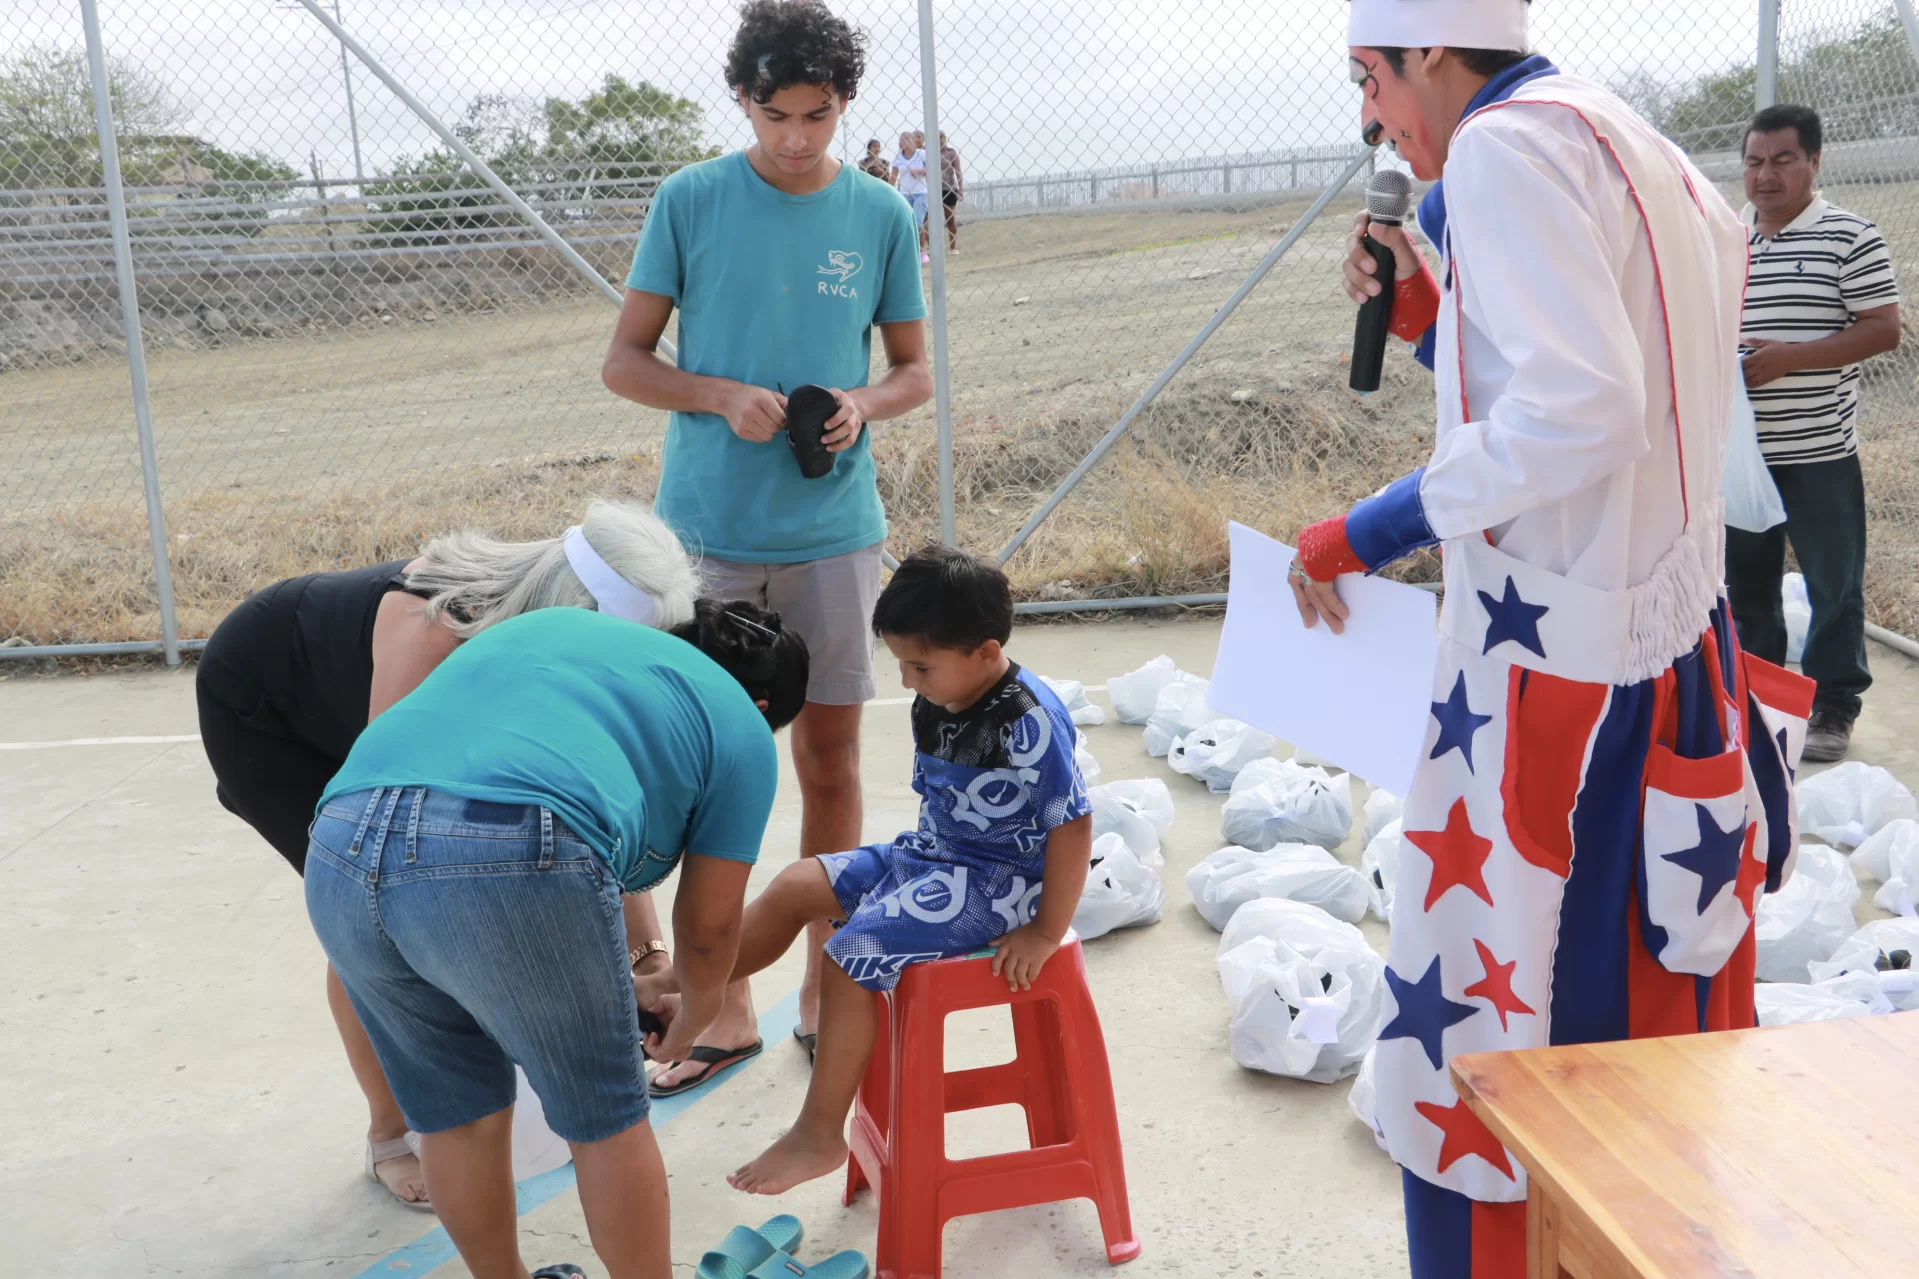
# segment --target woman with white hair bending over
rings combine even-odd
[[[309,828],[321,795],[370,721],[410,692],[463,641],[510,617],[553,606],[578,606],[669,630],[693,620],[698,575],[672,531],[643,505],[598,500],[579,525],[546,540],[513,543],[470,529],[435,538],[417,557],[363,568],[291,578],[254,593],[220,624],[200,658],[196,682],[200,730],[222,805],[252,826],[302,875],[305,870]],[[371,1113],[365,1171],[406,1207],[430,1211],[423,1175],[403,1118],[369,1041],[335,973],[328,968],[328,1002]],[[638,935],[658,936],[650,906],[637,897],[628,901]]]

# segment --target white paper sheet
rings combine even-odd
[[[1409,792],[1428,729],[1438,642],[1436,595],[1415,587],[1359,574],[1340,578],[1338,591],[1351,612],[1343,635],[1334,636],[1323,621],[1309,631],[1302,623],[1286,575],[1294,550],[1237,522],[1231,526],[1231,580],[1228,611],[1208,698],[1213,707],[1326,759],[1372,785],[1403,795]]]

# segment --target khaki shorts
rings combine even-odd
[[[746,563],[707,558],[699,565],[706,593],[719,599],[744,601],[776,612],[805,641],[811,658],[807,701],[828,705],[858,705],[875,696],[873,613],[880,589],[882,544],[820,560],[791,563]]]

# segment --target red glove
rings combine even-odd
[[[1396,282],[1390,333],[1407,342],[1417,343],[1428,329],[1437,322],[1442,293],[1432,272],[1422,255],[1419,273]]]
[[[1306,526],[1299,535],[1297,557],[1300,568],[1313,581],[1327,583],[1346,573],[1364,573],[1368,568],[1354,551],[1347,537],[1345,515]]]

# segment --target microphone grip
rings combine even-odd
[[[1364,302],[1358,312],[1351,362],[1350,387],[1361,394],[1376,392],[1381,384],[1383,364],[1392,321],[1392,311],[1396,282],[1396,256],[1390,248],[1367,236],[1363,243],[1373,256],[1376,266],[1375,278],[1383,285],[1380,293]]]

